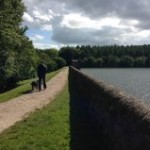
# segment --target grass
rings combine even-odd
[[[31,90],[31,82],[37,78],[26,80],[19,82],[18,86],[19,84],[19,86],[11,90],[4,93],[0,94],[0,103],[3,102],[7,101],[11,99],[22,95],[26,92]],[[46,75],[46,81],[50,80],[50,79],[56,75],[61,69],[56,71],[55,71]]]
[[[0,150],[69,150],[70,148],[69,141],[70,143],[70,133],[69,112],[69,97],[68,86],[66,86],[64,90],[57,96],[55,100],[53,100],[50,104],[45,107],[43,108],[45,109],[38,110],[30,115],[31,116],[22,121],[17,123],[16,125],[5,131],[0,135]]]

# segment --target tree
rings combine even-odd
[[[6,89],[15,85],[17,81],[18,81],[23,78],[29,78],[35,68],[34,67],[35,62],[36,64],[34,57],[35,54],[32,43],[25,35],[26,27],[21,27],[22,17],[25,10],[25,7],[22,1],[23,0],[8,0],[6,1],[0,0],[0,58],[2,58],[0,61],[0,89]],[[12,81],[13,79],[13,82],[9,82]]]
[[[133,58],[127,55],[126,56],[122,56],[120,62],[120,66],[123,67],[133,67],[134,62]]]
[[[70,47],[69,46],[61,48],[59,52],[59,56],[63,58],[64,60],[65,58],[66,64],[67,66],[71,65],[73,59],[79,59],[80,54],[80,50],[73,47]]]
[[[64,59],[60,57],[57,57],[54,59],[57,64],[58,69],[63,67],[66,66],[66,61]]]
[[[146,58],[145,65],[146,67],[150,67],[150,55],[148,55],[147,60]]]
[[[64,47],[62,48],[61,48],[59,52],[59,56],[63,58],[64,60],[65,58],[66,64],[67,66],[71,65],[72,59],[73,59],[72,52],[72,48],[70,47]]]
[[[47,64],[48,72],[50,72],[56,70],[58,68],[57,63],[53,60],[51,58]]]
[[[88,67],[88,62],[87,64],[88,60],[87,57],[84,57],[84,58],[80,60],[80,63],[81,67]]]
[[[88,58],[87,63],[88,67],[96,67],[96,59],[92,56]]]
[[[19,78],[20,80],[27,79],[33,77],[35,77],[36,73],[36,69],[38,60],[38,57],[36,51],[34,50],[32,42],[30,42],[25,38],[27,37],[23,37],[26,39],[23,39],[22,46],[19,48],[21,49],[16,60],[17,61],[16,63],[17,67],[19,70]]]
[[[96,67],[102,67],[103,65],[103,59],[102,58],[98,58],[97,60],[96,58]]]
[[[150,67],[150,45],[143,45],[133,46],[135,45],[127,46],[120,46],[116,45],[106,46],[92,46],[86,45],[88,46],[81,45],[83,46],[76,46],[76,48],[70,47],[62,47],[59,53],[60,54],[59,56],[65,59],[67,63],[67,65],[70,65],[72,59],[78,59],[81,64],[81,67],[146,67]],[[92,63],[88,61],[93,61],[93,65],[90,64]],[[89,57],[93,57],[92,59]],[[96,59],[96,63],[95,65],[95,61]],[[90,58],[91,60],[88,59]],[[100,60],[98,59],[101,58]]]
[[[116,56],[112,55],[109,55],[107,58],[107,62],[106,66],[109,67],[117,67],[118,66],[119,60]]]
[[[46,49],[45,52],[50,58],[53,58],[58,57],[58,50],[53,48],[49,49]]]
[[[137,67],[145,67],[146,58],[144,57],[136,57],[134,60],[134,66]]]

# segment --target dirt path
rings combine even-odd
[[[21,120],[26,117],[32,112],[39,108],[41,108],[49,103],[63,88],[66,83],[68,76],[68,68],[66,68],[63,70],[53,78],[47,83],[47,89],[40,92],[35,92],[18,97],[6,102],[0,104],[0,133],[11,126],[15,124],[16,122]]]

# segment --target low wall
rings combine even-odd
[[[108,146],[106,149],[117,150],[150,150],[150,114],[148,108],[136,99],[125,95],[121,92],[111,86],[108,86],[106,83],[97,81],[89,77],[78,70],[70,66],[69,73],[69,79],[70,83],[73,87],[73,89],[81,98],[81,103],[83,107],[87,113],[90,117],[91,121],[95,124],[95,126],[100,132],[105,139]]]

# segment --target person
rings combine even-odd
[[[37,68],[37,73],[39,80],[39,91],[41,91],[41,86],[43,82],[43,86],[45,90],[46,88],[46,83],[45,79],[47,68],[45,64],[44,63],[40,63]]]

